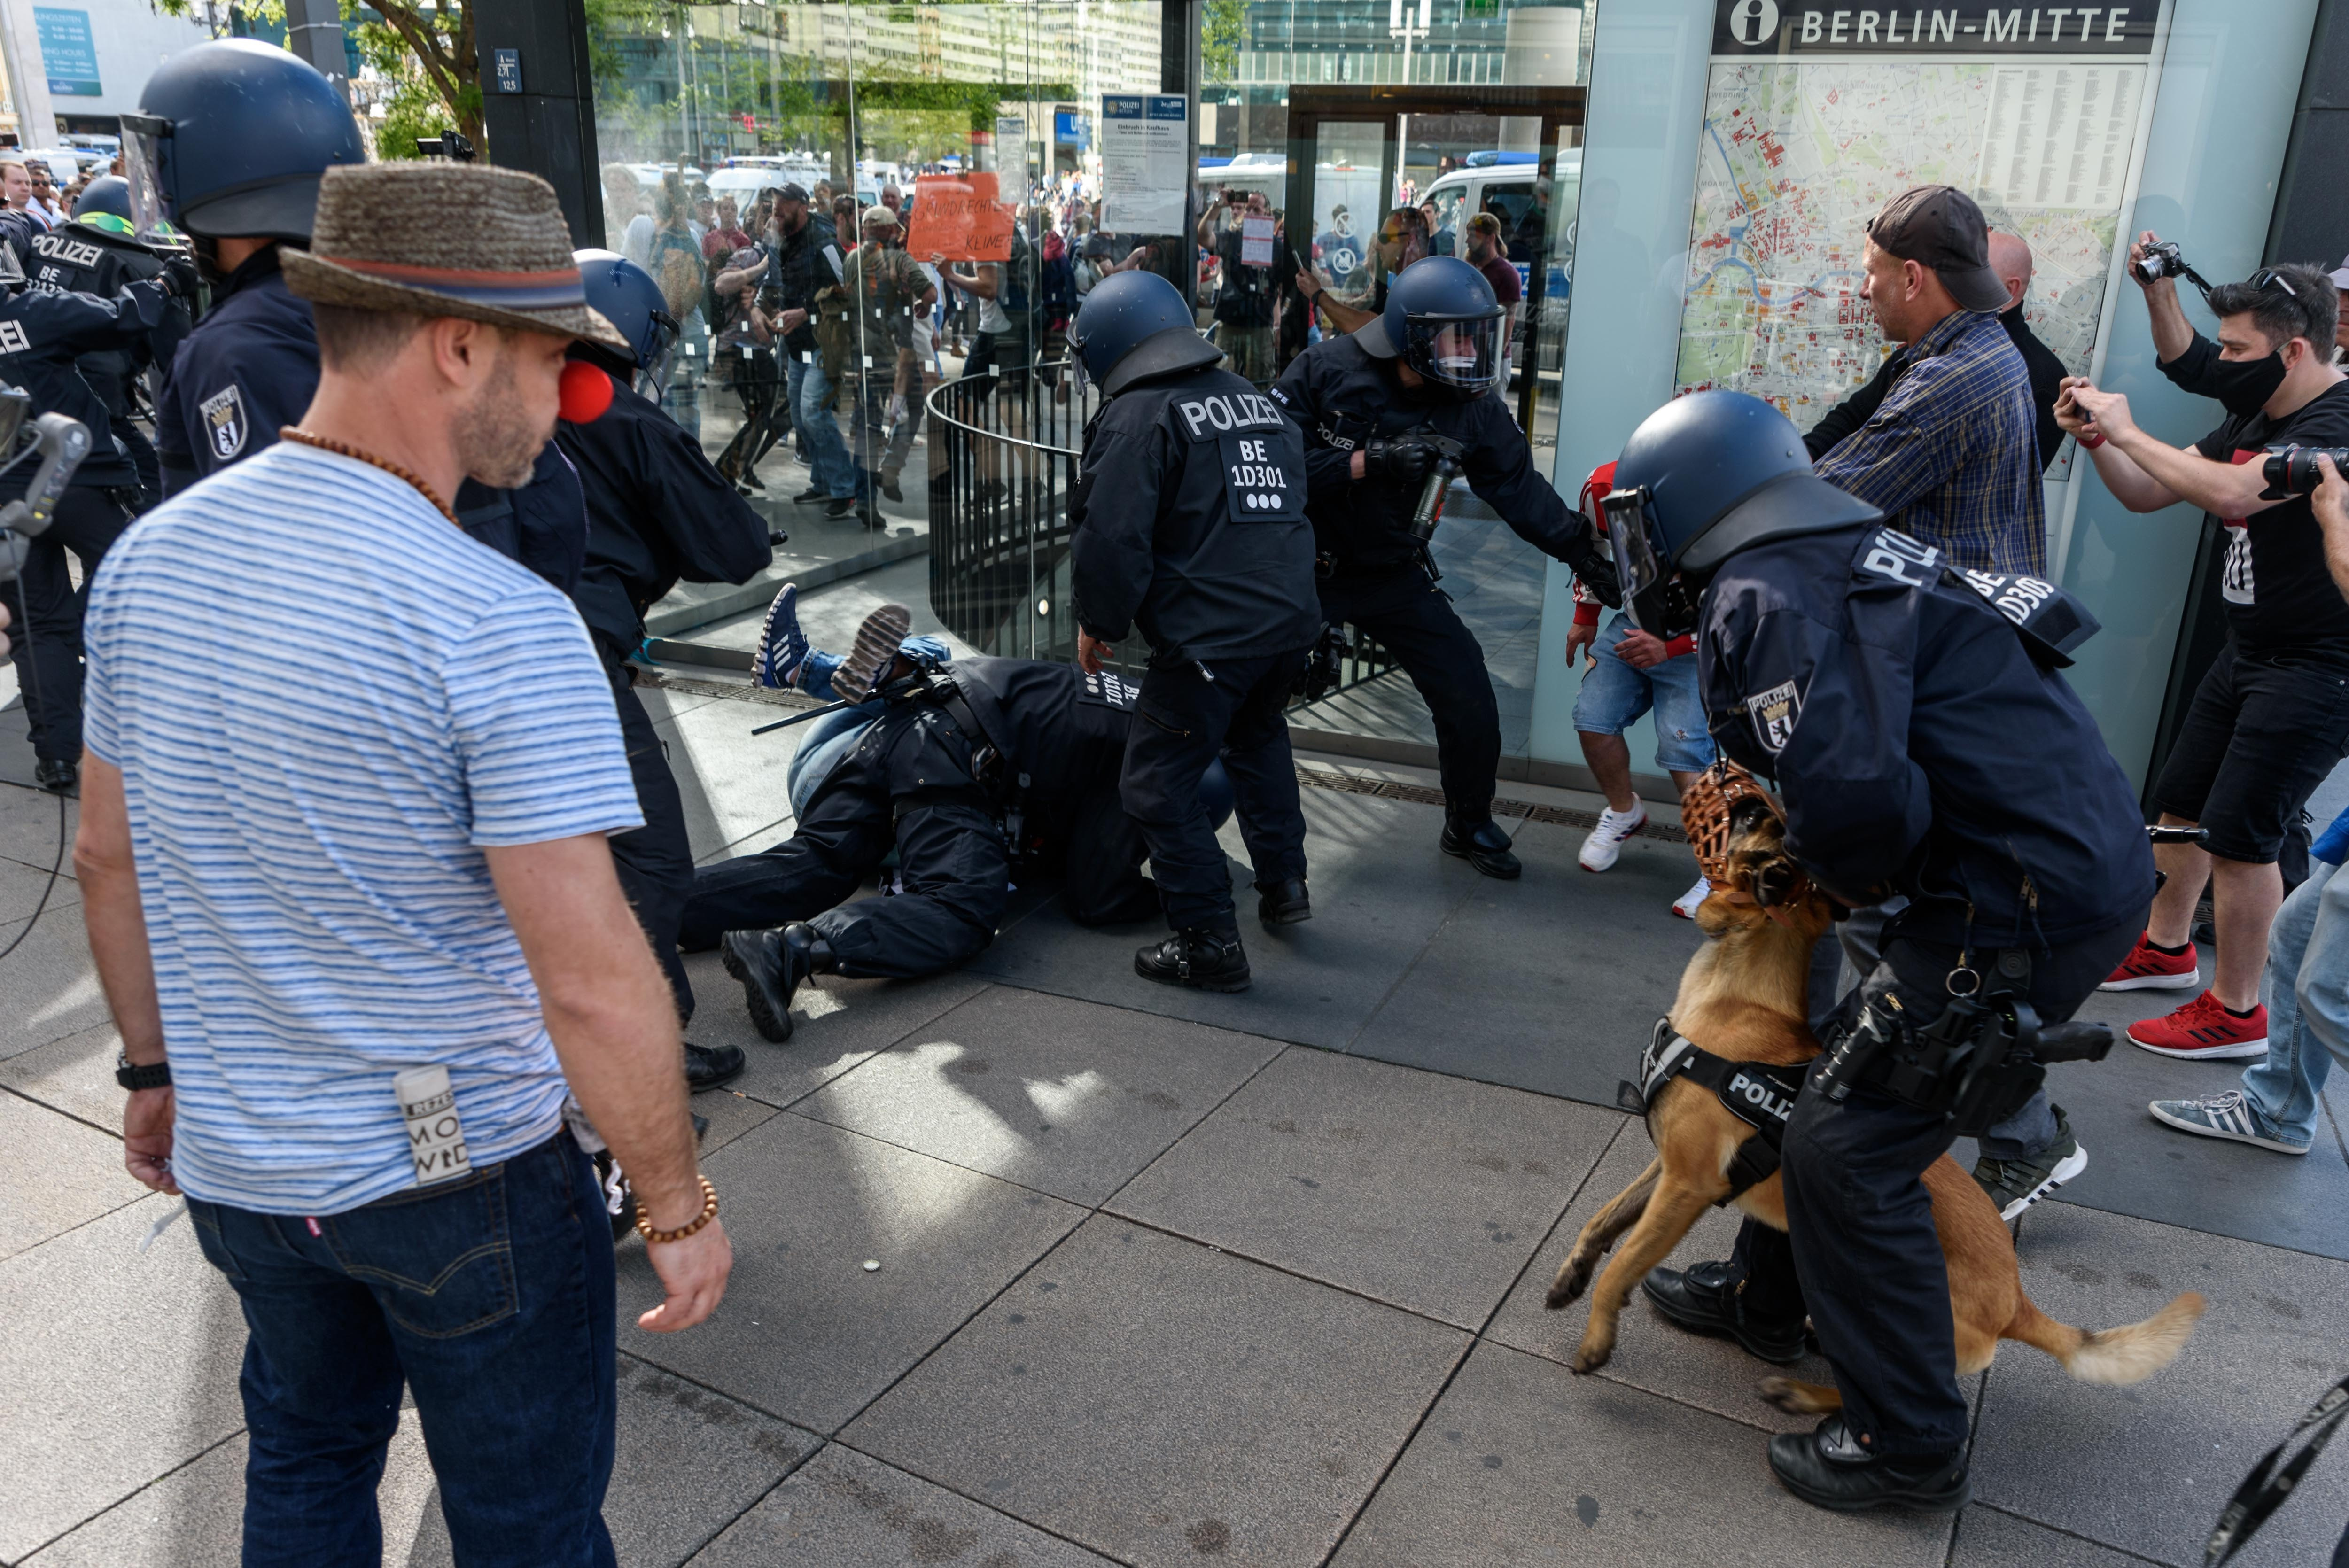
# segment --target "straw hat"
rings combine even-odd
[[[332,166],[321,181],[311,250],[285,249],[281,261],[291,293],[315,303],[357,309],[472,319],[504,327],[583,338],[628,355],[633,349],[607,320],[588,306],[568,231],[552,187],[536,176],[498,168],[447,161]]]

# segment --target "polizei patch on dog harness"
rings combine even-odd
[[[1674,1078],[1685,1078],[1713,1094],[1731,1113],[1754,1129],[1754,1135],[1739,1145],[1725,1171],[1733,1189],[1716,1206],[1723,1205],[1778,1171],[1783,1133],[1808,1070],[1807,1066],[1733,1061],[1707,1053],[1673,1029],[1668,1017],[1659,1019],[1650,1043],[1642,1054],[1640,1083],[1619,1082],[1617,1100],[1621,1109],[1646,1117],[1663,1087]]]

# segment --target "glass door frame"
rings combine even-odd
[[[1383,126],[1382,205],[1370,223],[1372,233],[1392,209],[1395,182],[1405,150],[1397,133],[1399,116],[1423,114],[1480,115],[1501,119],[1535,119],[1540,121],[1538,146],[1544,150],[1543,175],[1556,181],[1555,152],[1564,150],[1561,131],[1584,126],[1588,89],[1581,86],[1395,84],[1297,84],[1289,87],[1288,127],[1288,167],[1286,211],[1290,216],[1289,242],[1297,246],[1300,214],[1309,232],[1312,225],[1316,153],[1322,126],[1340,124]],[[1549,257],[1533,270],[1525,294],[1526,346],[1517,415],[1521,428],[1533,429],[1539,387],[1537,344]]]

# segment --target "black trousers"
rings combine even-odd
[[[792,837],[775,847],[698,872],[683,921],[682,940],[688,948],[711,947],[726,931],[808,923],[827,939],[843,975],[917,978],[965,963],[990,944],[1008,902],[1009,852],[992,808],[968,773],[968,748],[942,714],[932,713],[912,727],[880,723],[825,778]],[[878,869],[894,842],[899,852],[898,894],[845,903]],[[918,785],[893,794],[893,782]]]
[[[694,886],[694,865],[680,792],[667,762],[665,747],[634,688],[628,666],[606,659],[624,742],[645,826],[612,838],[610,847],[622,888],[670,985],[681,1024],[691,1021],[696,1001],[678,951],[678,935],[686,904]]]
[[[1089,927],[1133,923],[1151,918],[1160,913],[1160,900],[1154,882],[1140,872],[1149,850],[1141,830],[1125,810],[1115,779],[1110,779],[1083,794],[1070,811],[1061,897],[1067,913],[1076,923]]]
[[[1838,1105],[1814,1092],[1800,1096],[1784,1138],[1782,1168],[1790,1232],[1783,1233],[1748,1219],[1732,1258],[1744,1276],[1745,1310],[1756,1317],[1791,1322],[1808,1313],[1843,1397],[1848,1428],[1878,1454],[1921,1456],[1951,1453],[1967,1439],[1967,1408],[1956,1380],[1947,1273],[1921,1173],[1955,1141],[1949,1119],[1861,1087]],[[2069,1019],[2133,944],[2142,922],[2134,918],[2121,925],[2035,956],[2028,996],[2044,1023]],[[1912,1024],[1923,1027],[1940,1013],[1958,948],[1895,937],[1884,955]]]
[[[81,754],[82,626],[88,583],[104,555],[132,521],[129,513],[103,489],[76,485],[66,490],[48,530],[30,542],[29,552],[18,580],[0,591],[12,620],[12,655],[25,696],[32,747],[43,760],[78,762]],[[69,551],[81,565],[83,586],[74,586],[67,559]],[[19,487],[0,491],[0,500],[23,495]]]
[[[714,464],[722,476],[735,482],[771,449],[788,422],[781,380],[771,360],[733,361],[733,385],[743,406],[743,421]]]
[[[1199,798],[1199,785],[1210,762],[1220,755],[1233,784],[1237,819],[1259,886],[1305,875],[1304,822],[1284,712],[1307,649],[1275,655],[1150,666],[1143,682],[1120,775],[1123,803],[1148,846],[1153,872],[1168,923],[1178,931],[1202,926],[1237,931],[1226,858]]]
[[[1455,612],[1450,600],[1417,564],[1408,564],[1388,573],[1327,579],[1319,584],[1323,615],[1330,624],[1349,623],[1365,631],[1396,656],[1430,710],[1437,740],[1441,781],[1450,810],[1469,826],[1489,820],[1502,748],[1497,707],[1481,646]]]

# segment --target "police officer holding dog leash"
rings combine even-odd
[[[1774,1438],[1768,1461],[1787,1490],[1822,1508],[1957,1510],[1968,1500],[1968,1408],[1958,1385],[1947,1274],[1922,1174],[1953,1142],[2012,1111],[2039,1087],[2044,1061],[2100,1055],[2109,1034],[2040,1028],[2067,1019],[2135,941],[2156,880],[2136,795],[2060,669],[2096,624],[2059,589],[2033,577],[1951,570],[1940,550],[1884,526],[1879,511],[1816,477],[1792,422],[1756,397],[1713,390],[1680,398],[1646,420],[1624,449],[1606,505],[1621,586],[1638,625],[1659,637],[1698,631],[1701,686],[1713,733],[1726,756],[1780,784],[1790,853],[1817,886],[1848,907],[1909,897],[1887,926],[1882,961],[1837,1011],[1783,1136],[1782,1168],[1790,1234],[1746,1222],[1733,1263],[1651,1274],[1648,1291],[1679,1325],[1733,1337],[1766,1360],[1798,1359],[1807,1310],[1845,1403],[1814,1432]]]

